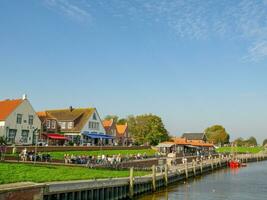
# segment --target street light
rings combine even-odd
[[[33,131],[34,136],[35,134],[35,152],[34,165],[36,162],[37,156],[37,152],[38,140],[38,136],[39,132],[38,128],[35,128]]]

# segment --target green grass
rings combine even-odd
[[[229,153],[233,152],[240,153],[258,153],[263,150],[265,149],[262,147],[232,147],[234,148],[230,147],[222,147],[215,150],[219,153]]]
[[[59,166],[43,165],[39,165],[14,163],[0,163],[0,184],[14,183],[19,182],[24,182],[28,181],[37,183],[59,181],[77,180],[96,179],[107,178],[128,177],[130,171],[126,170],[117,171],[119,170],[95,169],[91,169],[80,167]],[[134,176],[140,176],[145,175],[150,173],[148,172],[137,171]]]

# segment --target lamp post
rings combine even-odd
[[[38,131],[39,133],[38,128],[37,128],[33,130],[33,134],[35,135],[35,152],[34,163],[35,165],[37,157],[37,153],[38,139],[38,133],[39,135]]]

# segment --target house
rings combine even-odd
[[[106,134],[111,136],[116,137],[116,132],[117,132],[116,128],[116,124],[114,120],[112,119],[108,120],[103,120],[102,123],[105,129],[106,133]]]
[[[207,138],[205,133],[184,133],[182,136],[182,138],[186,138],[188,142],[199,142],[199,143],[203,142],[203,143],[207,142]]]
[[[36,143],[36,135],[39,131],[41,127],[41,122],[32,106],[31,105],[25,94],[22,99],[6,100],[0,101],[0,137],[5,137],[8,144],[26,145],[30,145]]]
[[[81,145],[85,144],[90,145],[101,145],[108,144],[113,138],[112,136],[106,135],[106,133],[99,115],[96,108],[77,108],[69,107],[68,109],[64,109],[50,110],[45,111],[48,115],[57,120],[60,127],[60,132],[71,141],[76,144],[80,144]]]
[[[127,146],[128,146],[128,145],[130,141],[129,142],[128,131],[128,124],[126,123],[127,124],[119,125],[117,123],[116,128],[116,142],[118,145]]]
[[[58,122],[56,118],[52,116],[48,113],[45,111],[41,112],[37,112],[37,114],[41,121],[41,127],[40,136],[39,136],[41,140],[42,141],[50,145],[61,145],[65,144],[66,140],[67,141],[69,140],[62,134],[60,134],[60,127]]]

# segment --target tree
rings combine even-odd
[[[242,137],[237,138],[233,143],[237,146],[239,147],[242,146],[243,146],[244,140]]]
[[[253,137],[251,137],[247,140],[245,142],[246,146],[257,146],[257,142],[256,138],[252,136]]]
[[[6,148],[7,142],[5,138],[4,137],[0,137],[0,161],[2,161],[4,157],[5,151],[6,153]]]
[[[117,115],[108,115],[103,119],[108,120],[109,120],[113,119],[116,124],[119,118]]]
[[[266,138],[263,142],[263,146],[265,146],[267,144],[267,140]]]
[[[117,123],[119,125],[123,125],[127,123],[127,119],[122,118],[118,120]]]
[[[220,125],[213,125],[215,126],[208,127],[205,131],[207,138],[208,141],[215,144],[219,144],[223,145],[227,143],[229,143],[230,136],[229,135],[226,131],[224,127]]]
[[[169,136],[167,131],[165,128],[161,118],[155,115],[149,114],[145,114],[147,115],[140,115],[135,117],[130,115],[127,119],[128,126],[129,130],[129,132],[135,143],[140,145],[141,144],[149,143],[151,145],[156,145],[160,142],[161,142],[165,141],[169,139]]]

